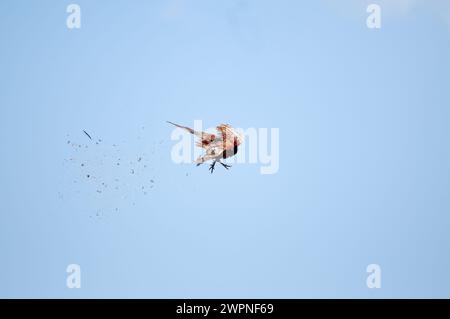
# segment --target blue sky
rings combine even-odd
[[[83,297],[196,298],[232,297],[275,298],[343,297],[449,297],[450,153],[448,146],[450,111],[450,27],[446,2],[398,1],[398,7],[382,2],[382,27],[378,31],[366,28],[366,1],[343,1],[341,6],[331,1],[104,1],[75,1],[81,8],[81,29],[70,30],[65,26],[69,1],[1,1],[0,6],[0,135],[2,150],[0,173],[1,202],[0,225],[0,297]],[[259,164],[236,164],[229,172],[219,166],[212,176],[204,166],[174,164],[170,158],[172,129],[165,120],[188,125],[199,119],[208,127],[224,122],[243,128],[280,128],[280,168],[277,174],[261,176]],[[374,262],[382,268],[382,288],[366,288],[366,267]],[[66,288],[66,266],[73,263],[81,265],[81,289]],[[92,142],[84,135],[83,129],[93,136]]]

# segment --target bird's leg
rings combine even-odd
[[[220,160],[219,162],[220,164],[228,170],[231,166],[232,168],[232,166],[221,162]]]
[[[211,173],[212,174],[215,168],[216,161],[212,161],[214,162],[211,164],[209,169]]]

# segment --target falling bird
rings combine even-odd
[[[210,160],[213,161],[209,169],[212,174],[216,163],[219,163],[228,170],[232,166],[221,162],[221,159],[225,159],[233,156],[238,152],[238,148],[244,141],[243,135],[227,124],[221,124],[216,127],[217,134],[213,134],[194,130],[194,129],[167,121],[169,123],[177,127],[181,128],[198,137],[200,139],[196,142],[196,146],[203,148],[206,151],[204,155],[196,159],[195,162],[198,166]]]

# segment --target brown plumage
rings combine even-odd
[[[205,154],[196,159],[197,166],[198,166],[209,160],[213,161],[209,168],[212,173],[217,162],[219,163],[228,170],[231,166],[221,162],[221,159],[225,159],[233,156],[237,153],[239,145],[243,144],[243,135],[227,124],[221,124],[216,127],[217,134],[213,134],[200,131],[196,131],[189,127],[183,126],[167,121],[169,123],[177,127],[181,128],[198,137],[196,144],[199,147],[205,149]]]

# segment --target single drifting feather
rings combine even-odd
[[[88,138],[92,140],[91,136],[84,130],[83,131]]]
[[[215,165],[218,162],[228,170],[231,166],[221,162],[221,159],[225,159],[233,156],[237,153],[239,145],[243,143],[244,139],[242,134],[238,132],[228,124],[221,124],[216,127],[217,134],[213,134],[200,131],[195,131],[194,129],[168,121],[167,122],[177,127],[181,128],[194,135],[199,138],[198,139],[195,145],[204,149],[205,149],[205,154],[197,158],[195,162],[198,166],[206,162],[211,160],[212,162],[209,169],[211,173],[214,171]]]

